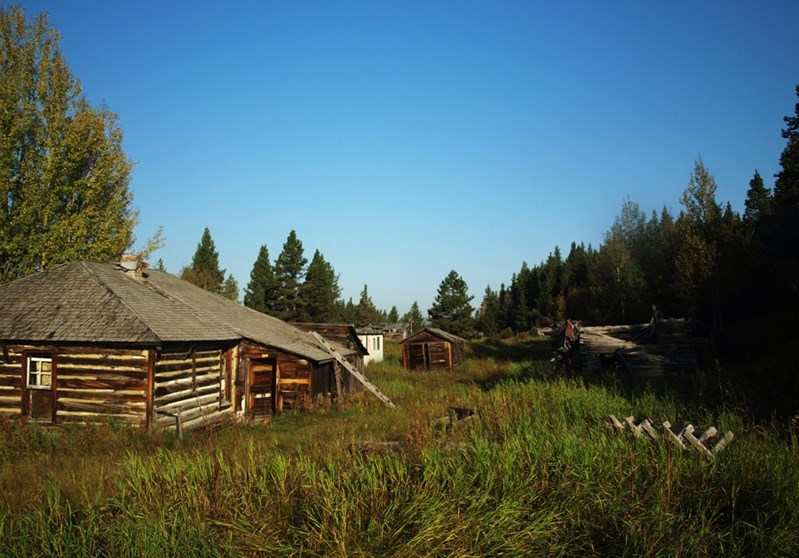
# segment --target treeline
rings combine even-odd
[[[793,116],[786,116],[782,136],[787,142],[779,160],[781,169],[774,177],[773,188],[767,187],[757,170],[750,179],[742,215],[716,200],[717,184],[701,159],[696,161],[688,183],[679,200],[680,210],[675,216],[666,208],[648,215],[635,202],[627,198],[599,248],[572,243],[565,260],[557,246],[543,263],[530,268],[527,263],[496,291],[488,286],[476,315],[476,328],[485,334],[516,333],[569,318],[604,324],[647,322],[652,316],[689,318],[707,337],[718,367],[724,368],[717,381],[731,381],[768,412],[799,409],[799,357],[794,348],[793,329],[799,310],[799,102]]]
[[[394,305],[388,313],[375,307],[366,284],[356,305],[351,298],[345,302],[341,297],[338,276],[332,266],[317,248],[309,264],[302,243],[293,229],[289,234],[277,258],[272,262],[267,245],[262,245],[253,266],[243,299],[244,306],[286,321],[325,323],[350,323],[360,326],[375,323],[410,322],[416,329],[423,326],[424,319],[416,301],[402,317]],[[208,228],[206,227],[189,266],[184,267],[180,273],[180,277],[196,285],[235,301],[239,301],[239,288],[235,279],[219,267],[219,256]],[[164,268],[160,261],[158,267]]]
[[[799,228],[799,102],[794,116],[785,117],[786,127],[781,134],[788,142],[780,158],[781,171],[775,175],[774,189],[767,188],[757,170],[750,179],[742,215],[716,200],[717,183],[701,159],[696,161],[688,183],[679,200],[681,208],[676,216],[666,208],[648,215],[635,202],[627,198],[599,248],[572,243],[565,260],[558,247],[540,264],[530,268],[527,263],[497,290],[487,287],[477,315],[476,327],[487,335],[506,331],[519,332],[571,318],[594,323],[628,323],[648,321],[655,311],[663,317],[685,317],[700,321],[710,329],[744,338],[754,328],[772,329],[797,310],[799,267],[797,232]]]

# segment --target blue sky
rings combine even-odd
[[[302,242],[309,261],[318,248],[339,274],[343,298],[356,301],[365,284],[377,307],[405,312],[415,300],[425,313],[445,276],[454,268],[467,283],[478,305],[487,284],[496,289],[526,262],[538,265],[558,245],[565,258],[572,240],[598,246],[627,196],[648,213],[666,206],[676,214],[695,162],[700,157],[719,185],[717,200],[740,211],[755,168],[771,187],[783,146],[783,117],[793,113],[799,74],[799,1],[689,1],[535,2],[406,1],[398,2],[207,2],[22,0],[28,16],[45,10],[63,37],[62,51],[92,104],[104,103],[119,115],[127,155],[137,162],[130,185],[140,217],[137,247],[163,225],[167,245],[155,254],[173,274],[190,262],[205,227],[209,227],[223,266],[244,288],[261,244],[266,244],[274,261],[292,228]]]

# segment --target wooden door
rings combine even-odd
[[[54,389],[55,367],[51,355],[31,355],[25,356],[26,378],[23,393],[23,414],[33,421],[55,422],[56,418]]]
[[[275,410],[275,397],[276,375],[277,366],[276,359],[264,358],[266,359],[251,359],[249,367],[249,384],[247,406],[247,410],[249,417],[254,419],[261,418],[273,415]]]

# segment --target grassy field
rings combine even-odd
[[[264,425],[244,425],[188,435],[182,442],[169,434],[149,436],[110,424],[50,431],[6,420],[0,423],[0,556],[759,556],[799,556],[799,441],[786,428],[748,424],[738,413],[700,409],[645,392],[632,396],[626,391],[555,377],[549,367],[547,341],[529,339],[473,345],[471,358],[454,373],[411,373],[401,368],[395,346],[388,344],[386,362],[368,367],[367,374],[398,406],[391,410],[364,391],[345,404],[283,415]],[[675,424],[712,425],[736,433],[735,442],[713,461],[651,441],[611,432],[607,415],[646,417]],[[452,406],[476,409],[478,418],[450,427],[433,424]],[[397,442],[384,448],[376,444],[363,451],[352,450],[359,442]]]

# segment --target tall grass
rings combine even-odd
[[[40,471],[38,492],[25,503],[5,494],[0,519],[0,555],[93,556],[799,556],[799,443],[779,428],[756,428],[732,413],[715,414],[686,407],[676,400],[643,393],[632,400],[608,388],[590,387],[576,380],[549,379],[550,369],[540,358],[506,361],[495,355],[473,359],[455,373],[421,373],[402,370],[395,358],[366,372],[398,405],[390,410],[364,393],[346,405],[283,415],[266,426],[242,426],[206,434],[194,433],[181,443],[168,437],[126,445],[110,434],[81,452],[106,459],[101,491],[91,490],[101,472],[90,469],[82,491],[76,476],[48,468],[54,456],[69,454],[80,434],[34,431],[28,441],[28,427],[5,425],[1,447],[18,452],[1,464]],[[736,441],[713,462],[659,443],[613,433],[606,423],[610,413],[710,425],[735,431]],[[479,418],[441,429],[431,424],[451,406],[475,408]],[[355,452],[350,444],[364,440],[401,442],[383,451]]]

